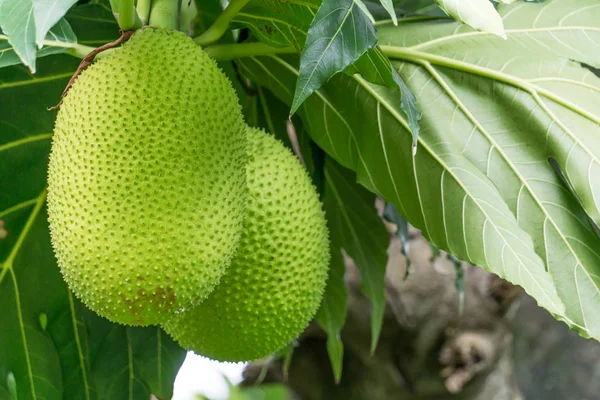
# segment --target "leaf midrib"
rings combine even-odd
[[[33,400],[37,400],[37,395],[35,389],[33,374],[26,334],[21,309],[19,292],[16,277],[13,268],[13,262],[39,213],[45,201],[46,195],[46,189],[38,196],[34,207],[24,227],[6,260],[1,264],[2,270],[0,273],[0,284],[2,283],[5,276],[9,271],[12,277],[15,294],[15,298],[17,306],[17,311],[24,350],[26,363],[29,377],[31,391]]]
[[[504,40],[494,34],[478,31],[474,31],[472,32],[466,32],[454,34],[450,36],[445,36],[416,44],[411,46],[406,46],[406,48],[414,50],[421,50],[428,47],[434,46],[438,44],[451,42],[469,37],[488,36],[492,39]],[[509,29],[505,29],[505,34],[523,34],[560,31],[581,30],[588,30],[600,32],[600,28],[598,28],[587,26],[550,26],[552,27],[540,28],[531,28]]]
[[[70,310],[71,314],[71,320],[73,328],[75,340],[77,348],[79,362],[82,373],[82,377],[84,386],[86,400],[90,400],[90,386],[88,380],[84,357],[78,330],[76,316],[73,299],[71,291],[67,289],[69,305]]]
[[[570,109],[583,117],[600,124],[600,117],[596,117],[592,115],[559,96],[525,80],[517,77],[487,68],[475,65],[443,56],[436,55],[393,46],[381,45],[382,50],[386,51],[391,58],[398,59],[422,66],[426,63],[443,66],[459,71],[465,72],[502,82],[527,92],[531,94],[537,102],[544,110],[569,136],[578,145],[600,166],[600,161],[580,140],[577,136],[572,133],[548,108],[540,99],[539,93],[561,105]]]
[[[11,82],[0,83],[0,90],[4,89],[41,83],[60,79],[65,78],[69,78],[73,75],[73,71],[65,73],[36,78],[32,78],[28,80],[23,80]]]

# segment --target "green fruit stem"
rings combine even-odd
[[[152,0],[149,21],[150,26],[158,28],[164,28],[176,30],[179,30],[180,20],[181,2],[178,0]]]
[[[150,13],[152,0],[138,0],[136,5],[136,9],[141,21],[143,26],[148,25]]]
[[[204,47],[214,43],[219,40],[228,29],[231,21],[240,10],[247,4],[249,0],[231,0],[229,4],[210,27],[203,33],[194,39],[196,43]]]
[[[141,27],[141,21],[137,15],[134,4],[134,0],[120,0],[120,6],[118,12],[118,23],[121,30],[126,31],[133,30]]]

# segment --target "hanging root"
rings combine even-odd
[[[83,59],[75,72],[67,84],[61,96],[59,103],[54,106],[50,107],[49,110],[53,110],[58,108],[62,103],[64,98],[73,84],[77,78],[85,69],[91,65],[95,58],[95,56],[104,51],[118,46],[127,41],[132,36],[135,31],[120,31],[120,36],[117,40],[103,45],[97,48],[92,51]]]

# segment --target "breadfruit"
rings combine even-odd
[[[199,305],[163,323],[165,330],[184,347],[204,356],[221,361],[247,361],[266,356],[283,347],[302,332],[317,311],[325,286],[330,255],[327,229],[322,205],[307,173],[292,153],[273,137],[259,130],[248,128],[249,160],[247,171],[248,199],[242,237],[234,259],[216,289]]]
[[[129,41],[92,65],[78,77],[66,96],[57,116],[49,164],[48,185],[48,209],[52,242],[61,271],[70,288],[90,309],[115,322],[134,325],[156,324],[172,313],[190,307],[207,296],[214,288],[230,263],[241,235],[246,199],[245,171],[247,162],[247,141],[241,108],[231,83],[213,61],[183,33],[158,29],[144,29],[134,34]]]

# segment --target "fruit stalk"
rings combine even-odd
[[[168,29],[179,30],[180,22],[180,17],[181,4],[179,0],[152,0],[149,21],[150,26],[158,28],[166,28]]]
[[[118,23],[121,30],[126,31],[133,30],[141,27],[141,22],[137,16],[134,4],[134,0],[121,0],[118,18]]]
[[[152,0],[138,0],[136,5],[136,9],[139,16],[143,25],[147,25],[149,21],[149,18],[151,7]]]

